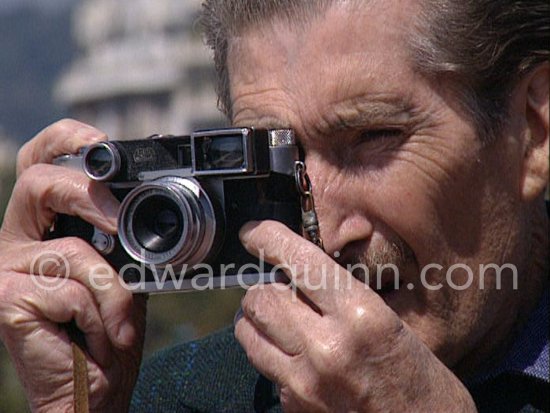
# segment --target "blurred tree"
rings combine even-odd
[[[15,181],[15,168],[11,166],[9,169],[0,168],[0,223],[3,222],[3,218],[5,209],[9,200],[10,195]]]

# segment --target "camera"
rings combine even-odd
[[[92,244],[119,273],[127,284],[136,292],[158,292],[195,289],[200,285],[199,278],[213,287],[220,287],[274,281],[270,266],[245,251],[238,238],[239,229],[248,221],[270,219],[282,222],[297,233],[301,231],[301,203],[296,181],[296,171],[300,156],[293,131],[289,129],[258,129],[245,127],[201,130],[186,136],[169,136],[155,135],[147,139],[101,142],[85,147],[78,155],[64,155],[55,159],[54,164],[83,170],[90,179],[104,183],[121,203],[118,219],[118,235],[112,236],[76,217],[59,214],[49,234],[50,238],[77,236]]]

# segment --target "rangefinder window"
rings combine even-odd
[[[105,181],[111,179],[118,171],[120,167],[120,157],[117,150],[106,142],[100,142],[89,147],[84,155],[84,170],[89,177],[95,180]]]
[[[240,133],[239,135],[234,135],[210,137],[204,136],[195,138],[195,157],[196,162],[195,167],[196,171],[236,170],[244,170],[247,166],[245,160],[246,159],[243,141],[243,137]]]

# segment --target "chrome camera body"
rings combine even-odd
[[[296,232],[300,231],[301,218],[300,199],[296,186],[295,169],[300,155],[292,129],[224,128],[198,131],[188,136],[154,136],[149,139],[99,142],[83,149],[79,155],[63,155],[53,162],[58,165],[82,169],[90,179],[105,183],[121,203],[118,219],[118,236],[107,234],[77,217],[58,215],[50,234],[51,238],[77,236],[91,243],[119,273],[129,287],[136,292],[160,292],[211,287],[226,287],[273,281],[277,276],[268,264],[246,252],[238,238],[239,229],[248,221],[270,219],[281,221]]]

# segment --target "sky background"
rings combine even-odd
[[[74,56],[75,48],[72,41],[71,18],[71,7],[79,0],[0,0],[0,139],[10,139],[20,145],[33,136],[44,127],[56,120],[67,115],[66,109],[53,99],[52,88]]]
[[[28,6],[38,10],[43,10],[49,12],[55,12],[62,9],[67,8],[70,4],[75,3],[76,0],[0,0],[0,13],[8,12],[18,8],[22,8]]]

